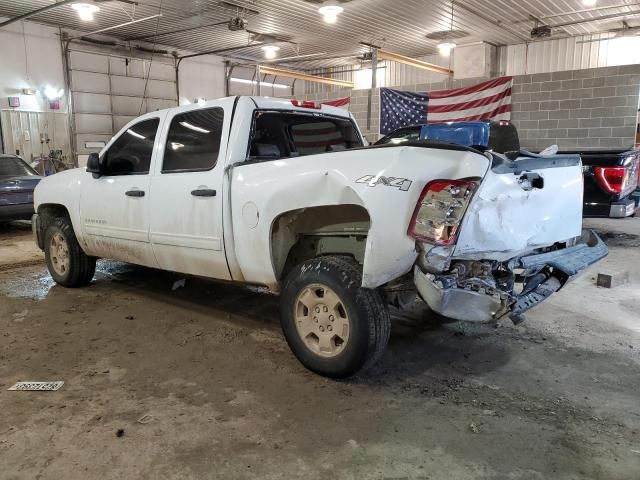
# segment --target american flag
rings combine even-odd
[[[385,134],[389,133],[403,126],[413,125],[426,123],[429,97],[426,94],[395,90],[387,88],[380,88],[380,133]]]
[[[486,120],[509,120],[511,111],[511,97],[513,78],[508,76],[494,79],[468,87],[424,93],[403,92],[386,88],[382,88],[380,92],[381,106],[380,133],[386,134],[400,127],[418,124]]]

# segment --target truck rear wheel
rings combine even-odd
[[[378,291],[361,287],[362,275],[358,264],[346,257],[326,256],[305,261],[291,271],[284,282],[281,298],[281,324],[286,339],[291,349],[300,362],[311,371],[328,377],[345,378],[371,366],[381,357],[388,342],[390,331],[390,320],[386,305]]]
[[[77,287],[86,285],[90,283],[95,273],[96,259],[88,256],[83,252],[78,242],[69,219],[65,217],[57,217],[48,226],[45,232],[45,238],[44,242],[46,263],[50,274],[55,282],[66,287]]]

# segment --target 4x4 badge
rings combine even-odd
[[[366,175],[356,180],[356,183],[367,183],[370,187],[374,187],[378,185],[382,185],[397,188],[402,191],[408,191],[413,181],[403,178],[390,177],[371,175]]]

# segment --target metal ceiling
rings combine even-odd
[[[420,57],[434,52],[438,41],[425,38],[426,34],[451,28],[451,2],[439,0],[354,0],[344,3],[344,11],[334,25],[325,24],[317,11],[318,5],[307,0],[231,0],[227,2],[212,0],[155,0],[99,1],[100,9],[93,22],[82,22],[69,5],[62,5],[34,16],[30,20],[79,31],[90,32],[160,13],[161,17],[111,30],[107,34],[125,40],[149,36],[145,41],[185,51],[198,52],[226,49],[248,44],[251,35],[245,31],[230,31],[226,25],[211,25],[227,21],[239,12],[228,3],[240,5],[252,10],[245,15],[249,30],[264,34],[290,37],[292,43],[280,42],[279,58],[318,54],[318,58],[305,57],[305,61],[297,64],[298,68],[314,68],[353,63],[355,58],[336,58],[345,55],[355,55],[366,50],[359,42],[371,43],[407,56]],[[582,36],[621,27],[624,19],[629,26],[640,26],[640,15],[630,15],[640,11],[640,0],[599,0],[595,9],[585,7],[581,0],[458,0],[455,6],[453,28],[470,33],[466,38],[456,39],[457,44],[484,41],[499,45],[522,43],[527,40],[535,18],[548,25],[565,25],[553,29],[554,36]],[[0,0],[0,16],[12,17],[56,3],[52,0]],[[234,55],[247,59],[264,60],[259,45],[233,51]],[[625,14],[626,17],[611,17],[616,14]],[[599,17],[608,17],[602,21],[593,21]]]

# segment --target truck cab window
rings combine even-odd
[[[344,150],[363,146],[362,140],[356,128],[351,120],[323,115],[283,112],[259,111],[255,113],[249,152],[249,158],[262,160],[301,156]]]
[[[114,142],[105,153],[102,159],[104,167],[104,175],[109,176],[136,174],[147,174],[149,171],[155,138],[159,123],[159,118],[153,118],[138,123],[130,127],[121,134]]]
[[[165,149],[162,173],[168,173],[186,171],[202,171],[212,169],[217,162],[223,129],[224,109],[217,107],[206,109],[200,109],[173,116],[169,130]]]

